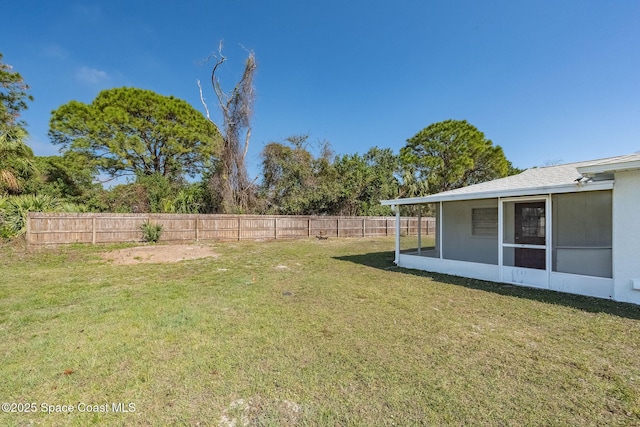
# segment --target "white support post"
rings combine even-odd
[[[422,248],[421,241],[421,232],[422,218],[421,213],[422,209],[422,205],[418,205],[418,227],[417,231],[418,239],[418,255],[421,255],[421,246]]]
[[[551,282],[552,260],[552,234],[553,230],[552,215],[552,195],[548,194],[545,201],[545,231],[546,259],[547,281],[547,287]]]
[[[503,245],[504,241],[504,208],[502,199],[498,196],[498,265],[500,273],[499,276],[500,282],[504,282],[503,275],[504,249]]]
[[[395,211],[396,221],[395,246],[395,258],[394,262],[397,266],[399,262],[400,250],[400,211],[399,206],[395,205],[393,205],[391,209]]]
[[[439,203],[439,218],[438,237],[437,235],[439,250],[438,248],[439,254],[439,258],[443,260],[443,203],[441,200]]]

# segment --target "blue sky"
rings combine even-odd
[[[311,141],[329,140],[336,154],[363,153],[373,146],[399,151],[409,138],[428,125],[447,119],[468,120],[504,151],[516,167],[526,168],[552,162],[571,162],[638,152],[640,146],[640,0],[545,0],[451,1],[403,0],[262,0],[172,1],[154,0],[64,1],[46,2],[26,0],[2,7],[3,25],[0,48],[5,60],[24,76],[35,99],[23,116],[30,132],[30,144],[37,155],[54,155],[59,151],[46,138],[51,111],[72,100],[90,103],[101,90],[125,86],[142,88],[183,99],[202,112],[196,80],[201,79],[214,120],[215,97],[208,83],[212,63],[203,63],[223,39],[226,60],[220,78],[229,90],[242,73],[247,48],[254,51],[259,66],[255,82],[257,94],[248,163],[251,176],[259,172],[259,153],[265,144],[308,132]]]

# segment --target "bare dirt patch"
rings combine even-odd
[[[213,251],[213,248],[203,245],[188,245],[176,244],[174,245],[155,245],[141,246],[116,250],[103,254],[102,258],[113,263],[115,265],[128,265],[144,263],[169,263],[201,258],[212,257],[217,258],[218,254]]]

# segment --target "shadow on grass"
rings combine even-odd
[[[393,262],[394,252],[385,251],[365,254],[334,257],[334,259],[345,261],[389,271],[421,277],[428,278],[438,282],[480,290],[506,296],[528,299],[535,301],[564,306],[593,313],[602,313],[631,319],[640,320],[640,307],[634,304],[617,302],[610,300],[558,292],[549,290],[543,290],[502,283],[492,282],[418,270],[397,267]]]

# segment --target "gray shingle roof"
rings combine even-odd
[[[581,175],[576,168],[585,165],[586,162],[527,169],[520,174],[481,183],[440,193],[438,195],[473,194],[478,193],[531,188],[547,187],[574,183]]]
[[[459,200],[503,196],[528,195],[572,191],[577,191],[579,186],[577,181],[582,175],[579,169],[602,164],[604,170],[609,169],[614,170],[616,165],[640,162],[640,153],[628,155],[573,163],[528,169],[519,174],[452,190],[423,197],[395,200],[401,204],[406,203],[434,202],[444,200]],[[392,201],[383,201],[383,204],[393,204]],[[588,184],[593,188],[594,184]]]

